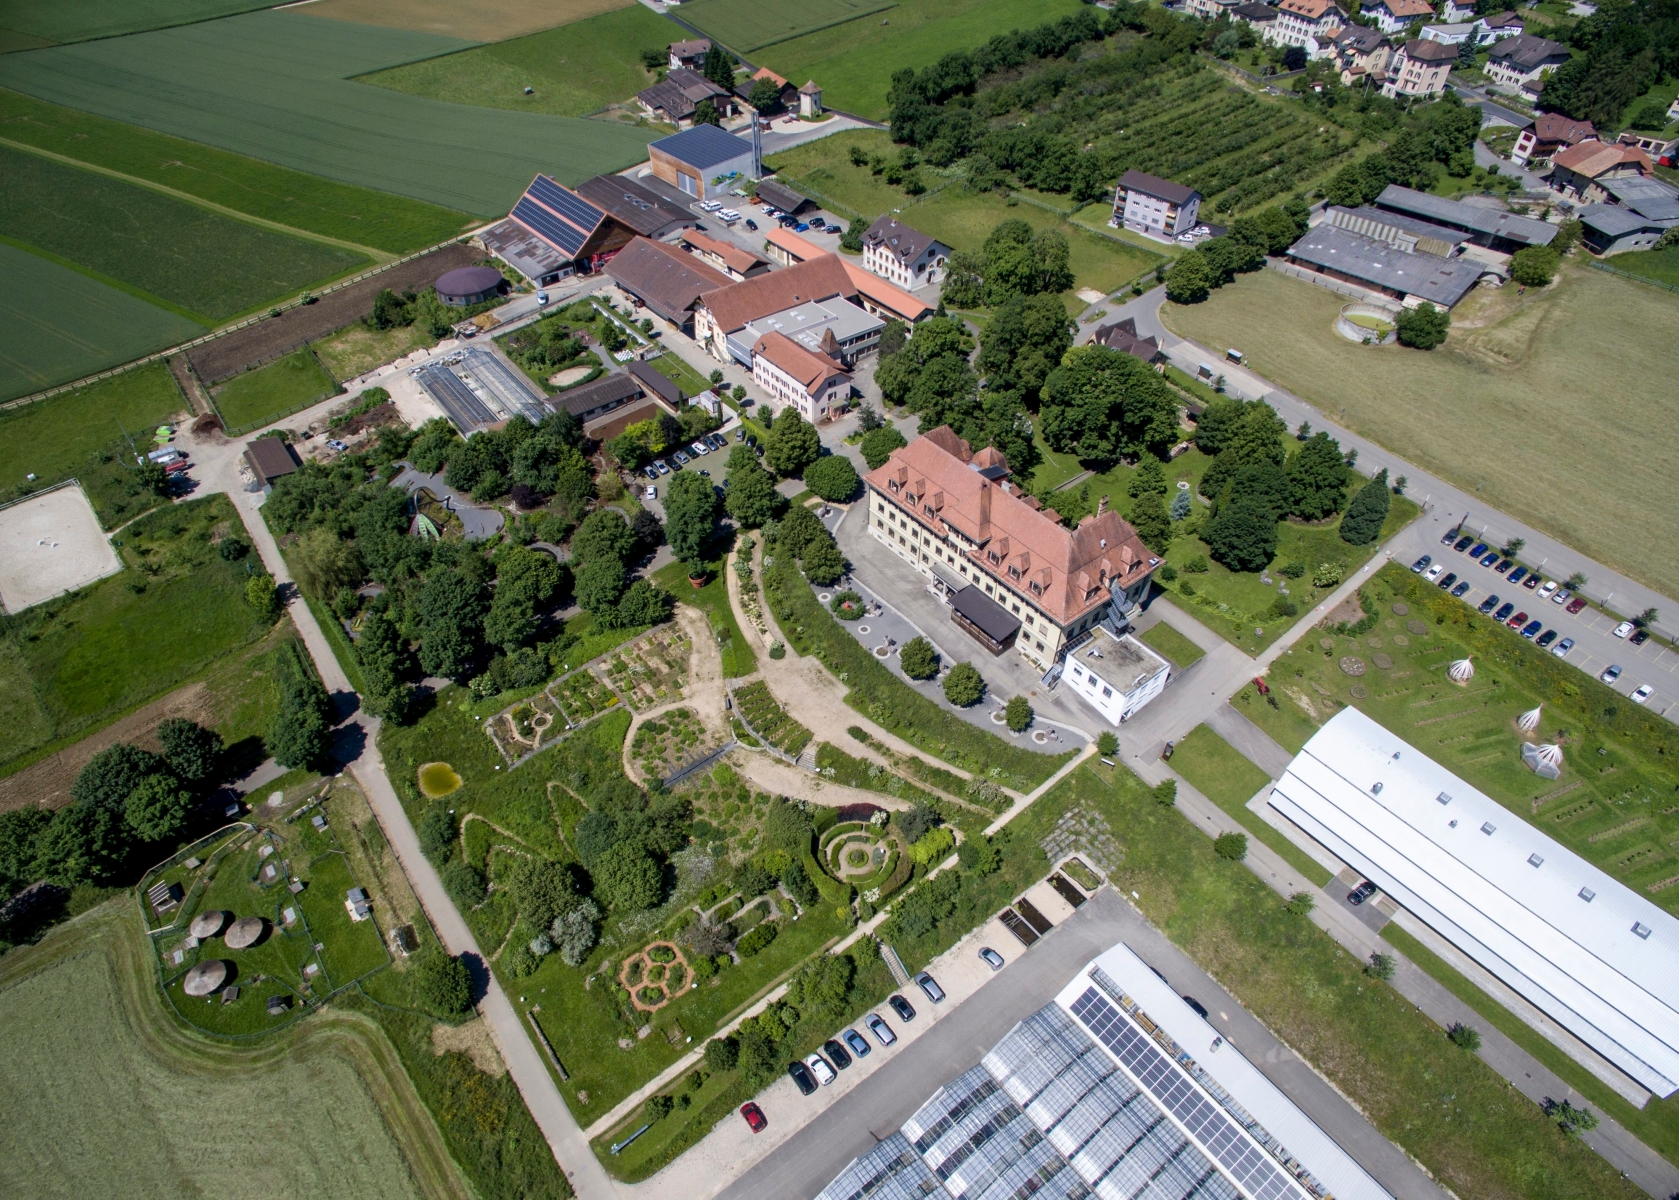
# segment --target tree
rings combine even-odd
[[[116,813],[122,813],[129,796],[145,779],[168,771],[166,761],[159,756],[125,743],[119,742],[97,753],[84,765],[71,785],[71,796],[76,805],[86,808],[96,808]]]
[[[192,783],[199,783],[208,779],[214,774],[223,751],[223,744],[220,735],[184,718],[167,718],[159,724],[157,734],[163,753],[163,758],[173,772],[183,780]]]
[[[895,426],[888,424],[865,433],[859,445],[866,464],[871,471],[877,469],[887,461],[893,451],[908,445],[902,434]]]
[[[991,391],[1017,390],[1028,400],[1036,398],[1050,375],[1073,344],[1073,325],[1058,294],[1016,296],[1002,303],[986,328],[975,364]],[[921,337],[919,330],[911,345]]]
[[[732,92],[734,85],[734,58],[714,42],[707,50],[703,59],[700,72],[704,77],[719,87]]]
[[[1659,616],[1657,608],[1651,607],[1644,610],[1632,619],[1634,624],[1641,628],[1647,628],[1657,623]]]
[[[1415,308],[1402,309],[1396,319],[1397,336],[1400,343],[1413,348],[1431,350],[1445,340],[1450,324],[1450,315],[1448,310],[1437,308],[1426,301]]]
[[[1024,731],[1033,721],[1035,714],[1033,709],[1024,696],[1016,695],[1010,699],[1005,709],[1005,722],[1010,731],[1018,733]]]
[[[1572,591],[1577,592],[1587,586],[1589,581],[1587,577],[1584,573],[1576,571],[1569,576],[1566,582],[1566,587]]]
[[[1175,806],[1177,787],[1176,781],[1168,778],[1156,785],[1152,791],[1157,804],[1166,807]]]
[[[781,107],[781,91],[777,84],[766,76],[755,80],[750,91],[747,103],[761,114]]]
[[[1147,547],[1163,557],[1172,539],[1172,528],[1171,519],[1165,507],[1163,494],[1156,492],[1148,492],[1139,496],[1133,504],[1130,515],[1130,521],[1138,536]]]
[[[906,675],[915,680],[923,680],[931,678],[938,673],[939,659],[937,652],[926,638],[918,636],[903,645],[900,651],[900,663]]]
[[[1110,731],[1105,731],[1097,737],[1097,747],[1099,755],[1105,758],[1113,758],[1119,750],[1119,742],[1117,736]]]
[[[643,441],[627,432],[609,440],[604,447],[621,469],[631,471],[638,471],[653,459],[653,453]]]
[[[744,528],[757,528],[778,516],[786,506],[786,498],[776,490],[774,477],[763,468],[750,448],[738,445],[731,453],[727,474],[728,484],[724,498],[724,508]]]
[[[1560,256],[1555,249],[1548,246],[1530,246],[1514,253],[1511,262],[1511,277],[1520,284],[1534,287],[1545,286],[1551,282],[1560,264]]]
[[[247,605],[259,613],[264,619],[272,621],[277,619],[282,608],[276,583],[273,577],[265,572],[258,572],[247,580],[244,591],[244,598]]]
[[[487,592],[472,563],[464,568],[435,567],[429,572],[420,590],[416,606],[419,620],[421,666],[428,674],[456,678],[467,675],[483,648],[483,623],[489,604]]]
[[[819,1025],[831,1025],[841,1023],[848,1014],[847,1002],[857,964],[849,954],[817,954],[797,971],[788,982],[785,1001],[798,1010],[802,1019]]]
[[[361,583],[365,575],[353,542],[341,540],[333,530],[323,526],[306,531],[292,547],[288,559],[299,586],[309,595],[319,600],[329,599],[342,587],[353,587]]]
[[[1391,500],[1386,469],[1384,468],[1356,493],[1342,520],[1339,533],[1342,540],[1353,545],[1366,545],[1376,540],[1387,517]]]
[[[1502,556],[1510,558],[1516,558],[1525,547],[1525,539],[1516,537],[1507,539],[1502,550]]]
[[[801,557],[801,564],[806,575],[810,581],[819,585],[831,584],[846,572],[846,561],[831,534],[824,530],[825,536],[812,542]]]
[[[1339,444],[1325,433],[1320,432],[1307,438],[1296,452],[1289,457],[1284,467],[1288,488],[1288,512],[1302,520],[1313,521],[1325,519],[1341,509],[1348,473]]]
[[[986,684],[978,670],[969,663],[957,663],[946,676],[944,684],[944,694],[949,702],[959,707],[969,707],[979,702],[985,696]]]
[[[506,872],[504,882],[520,915],[534,928],[544,929],[577,902],[577,894],[571,872],[564,864],[538,858],[516,858]]]
[[[617,608],[617,626],[623,629],[660,624],[670,617],[674,603],[672,595],[645,579],[638,579],[631,585],[619,602]]]
[[[898,815],[899,832],[907,843],[914,843],[939,823],[939,813],[923,802],[918,802],[907,812]]]
[[[842,455],[832,454],[819,459],[805,470],[804,481],[813,492],[824,500],[841,502],[851,499],[862,485],[859,477],[849,458]]]
[[[667,542],[678,559],[694,567],[704,562],[705,550],[716,529],[717,498],[710,480],[691,471],[682,471],[674,476],[668,488],[665,502]]]
[[[1043,439],[1056,452],[1073,454],[1083,460],[1112,461],[1121,456],[1162,450],[1176,440],[1178,425],[1178,402],[1163,378],[1145,363],[1129,354],[1097,344],[1070,348],[1044,381],[1039,412]]]
[[[707,1068],[715,1073],[733,1070],[738,1065],[740,1057],[740,1045],[733,1037],[724,1036],[709,1040],[704,1047],[704,1060]]]
[[[1194,249],[1180,256],[1167,272],[1166,293],[1169,300],[1179,304],[1195,304],[1206,300],[1214,283],[1214,276],[1207,264],[1205,257]]]
[[[1214,559],[1234,571],[1254,572],[1263,569],[1275,555],[1277,543],[1276,516],[1264,500],[1254,495],[1239,495],[1223,506],[1202,534]]]
[[[958,848],[958,860],[964,868],[980,876],[988,875],[1000,868],[1002,860],[1001,851],[990,838],[968,838]]]
[[[416,834],[423,853],[434,862],[446,861],[453,851],[457,830],[454,815],[441,800],[430,805],[421,815],[416,827]]]
[[[419,957],[409,969],[410,979],[422,1004],[436,1015],[445,1018],[461,1017],[472,1008],[472,986],[470,973],[463,959],[438,951],[431,951]]]
[[[844,250],[853,253],[861,253],[863,248],[863,236],[869,228],[869,222],[861,217],[851,218],[847,228],[840,238],[840,247]]]
[[[1174,494],[1168,510],[1170,520],[1179,521],[1188,517],[1192,511],[1193,501],[1189,489],[1179,489]]]
[[[462,859],[453,859],[440,870],[440,878],[446,891],[459,908],[472,909],[483,903],[488,894],[485,877],[477,868]]]
[[[1220,857],[1232,861],[1240,861],[1245,859],[1248,846],[1246,834],[1234,832],[1228,832],[1218,836],[1214,842],[1214,853]]]
[[[274,720],[264,740],[267,750],[279,765],[288,769],[314,768],[323,765],[330,747],[330,732],[334,717],[330,699],[320,679],[304,655],[299,643],[292,641],[275,652],[276,676],[279,704]]]
[[[509,545],[498,556],[497,582],[484,626],[486,639],[509,653],[530,641],[540,625],[541,613],[546,610],[559,590],[562,578],[561,569],[549,553]]]
[[[1481,1038],[1479,1033],[1475,1028],[1454,1021],[1447,1031],[1447,1037],[1453,1044],[1466,1051],[1471,1052],[1477,1052],[1481,1045]]]
[[[1588,1109],[1575,1107],[1566,1099],[1560,1102],[1547,1098],[1543,1105],[1546,1115],[1552,1119],[1564,1133],[1572,1135],[1593,1130],[1599,1125],[1599,1119]]]
[[[813,837],[813,827],[809,816],[798,804],[782,799],[771,803],[762,821],[761,831],[764,844],[772,850],[779,849],[797,855],[808,851]]]
[[[651,908],[659,902],[662,892],[662,870],[658,862],[636,840],[619,841],[598,857],[591,869],[596,891],[612,908],[625,911]]]
[[[1395,959],[1391,955],[1375,952],[1370,955],[1370,960],[1365,969],[1367,974],[1375,978],[1383,980],[1389,980],[1393,978],[1396,968]]]
[[[596,617],[597,622],[607,612],[615,613],[619,602],[626,590],[625,569],[621,560],[612,556],[598,556],[582,562],[575,572],[574,595],[579,606]]]
[[[622,514],[617,509],[603,508],[588,515],[573,534],[571,542],[571,557],[573,561],[584,562],[597,557],[608,556],[627,562],[635,546],[636,537]]]
[[[640,509],[629,525],[639,547],[650,551],[665,543],[664,526],[650,509]]]
[[[814,427],[803,419],[795,408],[786,408],[778,415],[767,436],[765,444],[765,462],[782,477],[800,476],[807,467],[817,461],[821,448],[819,437]]]
[[[691,123],[696,127],[703,125],[709,125],[720,127],[722,123],[721,116],[711,98],[702,99],[696,104]]]
[[[172,836],[184,827],[191,813],[193,797],[167,774],[155,774],[145,778],[129,794],[125,803],[125,815],[128,826],[139,837],[147,841],[161,841]]]
[[[148,459],[137,466],[136,479],[145,490],[155,496],[167,497],[170,486],[170,476],[164,465]]]
[[[1315,900],[1313,894],[1307,891],[1301,891],[1291,894],[1284,906],[1284,910],[1292,916],[1308,916],[1315,906]]]

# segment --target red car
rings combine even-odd
[[[742,1105],[739,1111],[754,1133],[763,1131],[767,1125],[767,1120],[757,1103],[749,1101]]]
[[[1566,611],[1570,614],[1576,614],[1586,606],[1587,601],[1582,597],[1577,596],[1567,606]]]
[[[1524,612],[1518,612],[1508,619],[1506,623],[1510,628],[1519,629],[1528,621],[1528,615]]]

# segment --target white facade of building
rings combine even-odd
[[[1099,626],[1092,637],[1067,655],[1062,678],[1068,687],[1112,725],[1118,726],[1163,692],[1170,676],[1170,664],[1129,634],[1115,637]]]
[[[802,382],[775,364],[762,352],[753,355],[752,371],[754,380],[778,405],[792,405],[809,422],[827,421],[833,414],[833,410],[844,405],[850,396],[851,377],[841,372],[836,372],[816,385],[816,391],[808,390]]]

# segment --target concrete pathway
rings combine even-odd
[[[1245,757],[1263,770],[1273,779],[1280,778],[1294,756],[1244,715],[1227,703],[1213,710],[1206,718],[1205,724]]]

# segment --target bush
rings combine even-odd
[[[416,831],[420,846],[424,854],[435,863],[447,860],[453,852],[457,831],[455,818],[445,803],[439,801],[432,804],[422,813]]]
[[[1479,1051],[1481,1044],[1481,1037],[1477,1030],[1461,1023],[1453,1023],[1447,1031],[1447,1037],[1453,1044],[1466,1051],[1471,1052]]]
[[[1206,555],[1196,554],[1184,563],[1183,569],[1186,573],[1195,574],[1203,574],[1209,571],[1210,566]]]
[[[1152,789],[1155,801],[1163,806],[1171,806],[1175,804],[1177,789],[1176,781],[1172,779],[1165,779]]]
[[[1431,350],[1445,340],[1450,324],[1450,311],[1437,308],[1427,301],[1413,309],[1402,309],[1396,319],[1397,336],[1400,343],[1413,348]]]
[[[1248,847],[1248,841],[1245,834],[1236,832],[1228,832],[1215,839],[1213,848],[1216,855],[1231,861],[1240,861],[1245,859]]]
[[[958,707],[970,707],[983,699],[986,691],[986,683],[978,670],[969,663],[956,663],[944,680],[944,693],[947,700]]]
[[[938,654],[926,638],[918,636],[902,646],[900,653],[900,663],[906,675],[913,679],[924,680],[932,677],[937,674],[939,667]]]
[[[1098,736],[1097,743],[1098,752],[1102,757],[1111,759],[1118,753],[1119,743],[1117,736],[1110,731],[1105,731]]]
[[[864,614],[862,597],[854,591],[845,591],[835,594],[830,604],[830,609],[839,620],[851,621],[860,619]]]
[[[441,881],[449,895],[458,907],[469,909],[475,908],[487,898],[487,889],[485,877],[477,868],[461,859],[455,859],[446,864],[440,872]]]
[[[704,1060],[707,1067],[715,1072],[732,1070],[737,1066],[739,1059],[739,1043],[732,1037],[714,1038],[707,1042],[704,1051]]]
[[[1371,976],[1385,981],[1392,979],[1395,973],[1395,961],[1392,955],[1376,952],[1371,954],[1370,960],[1365,969],[1366,973]]]
[[[644,1105],[644,1112],[645,1120],[650,1123],[658,1121],[670,1115],[674,1107],[674,1101],[669,1095],[657,1094],[648,1098]]]
[[[774,921],[766,921],[755,927],[740,939],[736,946],[737,953],[743,958],[752,957],[770,945],[774,940],[778,932],[778,924]]]
[[[1031,725],[1035,715],[1033,708],[1025,698],[1018,695],[1010,699],[1005,709],[1005,719],[1007,727],[1013,732],[1018,733],[1023,731]]]
[[[472,1009],[470,972],[462,959],[435,950],[422,955],[410,968],[411,980],[422,1003],[436,1015],[446,1018],[460,1017]]]
[[[1315,898],[1311,892],[1301,891],[1292,894],[1285,904],[1285,911],[1294,916],[1306,916],[1315,908]]]
[[[810,490],[823,499],[835,502],[847,501],[855,495],[861,486],[860,478],[850,460],[842,455],[834,454],[820,459],[805,470],[803,478]]]
[[[1560,253],[1548,246],[1530,246],[1515,253],[1511,262],[1511,277],[1520,284],[1534,287],[1545,286],[1551,282],[1560,264]]]

